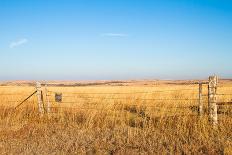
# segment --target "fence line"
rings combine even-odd
[[[224,85],[226,86],[220,86],[220,85],[216,87],[221,88],[232,88],[232,86],[228,86]]]
[[[69,96],[61,96],[64,97],[71,98],[69,97],[84,99],[101,99],[112,100],[116,99],[114,100],[155,100],[153,101],[157,100],[161,100],[162,102],[162,100],[166,101],[168,100],[172,100],[179,101],[177,100],[183,101],[181,100],[185,101],[188,100],[192,100],[196,101],[199,99],[195,98],[197,99],[192,98],[194,99],[190,98],[181,98],[183,99],[177,98],[164,98],[166,99],[158,98],[145,98],[147,99],[141,98],[113,98],[97,97],[83,97],[75,96],[77,97]]]
[[[221,105],[232,105],[232,102],[219,102],[216,104]]]
[[[40,83],[37,83],[37,87],[36,91],[29,95],[22,93],[10,93],[0,94],[0,96],[20,96],[25,95],[26,98],[22,101],[15,101],[13,100],[4,102],[9,103],[19,103],[15,108],[20,107],[23,103],[27,102],[29,103],[28,99],[37,94],[37,100],[39,112],[42,114],[48,112],[46,113],[51,113],[50,108],[68,108],[66,107],[54,107],[49,103],[78,103],[78,101],[62,101],[62,97],[66,98],[79,99],[90,99],[113,100],[120,100],[143,101],[172,101],[177,103],[183,103],[181,101],[188,102],[192,104],[197,104],[193,106],[160,106],[160,107],[164,108],[189,109],[193,108],[198,110],[199,114],[197,115],[203,115],[205,111],[204,104],[207,96],[208,102],[208,107],[210,119],[212,120],[214,125],[216,125],[218,120],[217,119],[218,110],[217,112],[217,106],[232,105],[232,100],[225,102],[217,100],[219,96],[228,96],[232,95],[231,93],[220,93],[218,88],[232,88],[232,86],[225,86],[221,84],[218,84],[218,79],[216,76],[212,76],[209,78],[209,82],[186,82],[164,83],[164,84],[176,86],[175,89],[160,89],[148,91],[120,92],[95,92],[91,93],[87,92],[74,92],[62,91],[62,93],[59,93],[60,95],[59,101],[56,100],[57,92],[49,90],[49,86],[67,87],[66,85],[52,84],[42,84],[42,86],[45,86],[45,89],[42,88]],[[182,91],[192,91],[190,95],[198,94],[198,97],[194,98],[183,97],[169,98],[147,98],[141,97],[143,98],[135,97],[110,97],[94,96],[95,95],[111,95],[142,94],[146,95],[149,94],[177,92],[181,92]],[[160,108],[159,105],[134,104],[117,104],[112,105],[115,106],[119,106],[121,105],[126,106],[145,107],[149,107]],[[207,87],[203,87],[203,84],[208,86],[208,94],[203,94],[203,90]],[[182,89],[177,86],[194,86],[194,87]],[[2,88],[10,89],[13,86],[0,86]],[[53,93],[55,96],[55,100],[50,99]],[[95,84],[86,84],[83,86],[90,86]],[[80,86],[78,85],[70,85],[70,87]],[[83,110],[89,107],[81,107]],[[90,109],[97,109],[97,106]],[[47,106],[47,110],[45,110],[45,105]],[[30,86],[24,86],[27,87],[32,87]],[[88,96],[92,94],[93,96]],[[195,112],[195,110],[191,112]],[[82,95],[84,96],[77,96]],[[104,85],[104,83],[101,84]]]
[[[129,112],[134,110],[132,109],[127,109],[127,107],[115,108],[112,109],[111,107],[111,109],[107,108],[109,109],[105,108],[89,107],[49,107],[52,109],[67,109],[72,110],[79,109],[94,110],[107,110],[105,109],[112,111],[121,111],[119,110],[123,111],[127,111]],[[161,108],[163,107],[148,106],[147,107],[155,108],[159,109],[157,108]],[[189,107],[181,107],[181,109],[189,109]],[[178,109],[180,108],[171,107],[171,109]],[[144,110],[142,109],[138,109],[137,112]],[[166,112],[166,110],[162,111],[165,112]],[[188,115],[192,115],[190,114],[185,114]],[[176,111],[171,111],[174,112]]]
[[[77,101],[61,101],[63,102],[59,102],[62,103],[77,103]],[[56,103],[57,103],[57,101],[51,101],[49,102]]]
[[[147,92],[134,92],[120,93],[115,93],[117,92],[113,93],[83,93],[73,92],[75,93],[71,92],[66,92],[64,93],[71,94],[150,94],[162,92],[178,91],[185,91],[190,90],[194,91],[195,90],[196,92],[197,89],[198,88],[194,89],[179,89],[173,90],[175,89],[169,90],[162,90]],[[56,92],[50,91],[47,92],[54,93]]]
[[[118,106],[130,106],[130,108],[135,107],[145,108],[147,107],[158,108],[156,109],[161,108],[165,108],[170,109],[168,108],[173,109],[183,109],[196,108],[197,106],[198,105],[192,106],[188,105],[190,106],[168,106],[162,105],[164,106],[160,105],[153,105],[141,104],[143,105],[136,104],[132,104],[128,103],[130,104],[117,103],[117,104],[110,105],[115,107],[114,108]],[[57,108],[73,108],[71,107],[67,107],[59,106],[59,105],[55,107]],[[84,105],[80,105],[77,107],[81,107]],[[52,102],[54,103],[55,102],[51,101]],[[94,105],[92,106],[97,106],[95,105]],[[67,103],[71,103],[69,102],[68,102]],[[63,102],[65,103],[67,102]],[[85,108],[84,106],[83,108]]]
[[[232,94],[216,94],[222,96],[232,95]]]

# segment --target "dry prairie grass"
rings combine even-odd
[[[207,114],[201,117],[197,116],[197,109],[198,85],[174,85],[162,84],[155,86],[151,86],[148,84],[137,86],[96,86],[74,87],[49,87],[49,100],[53,106],[51,114],[42,116],[38,115],[35,95],[22,105],[19,109],[13,110],[16,105],[27,96],[34,91],[34,87],[5,86],[0,88],[0,96],[0,150],[1,154],[232,154],[232,124],[230,107],[223,107],[219,110],[227,111],[227,115],[220,115],[218,127],[214,128],[208,120]],[[225,86],[232,86],[232,83],[223,83],[224,87],[218,89],[219,93],[232,93],[232,88]],[[63,92],[63,103],[58,103],[54,102],[54,92]],[[218,97],[222,101],[231,101],[232,95]],[[207,109],[207,98],[204,96],[204,105]],[[204,94],[208,93],[206,85],[203,90]],[[182,89],[192,89],[190,90],[180,90]],[[175,91],[165,91],[167,90],[177,90]],[[5,95],[7,94],[16,94],[14,95]]]

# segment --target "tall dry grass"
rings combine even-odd
[[[174,85],[162,84],[155,86],[97,86],[75,87],[48,87],[49,93],[48,97],[52,106],[51,113],[42,116],[38,114],[36,96],[34,96],[17,109],[13,108],[22,100],[28,95],[34,91],[34,87],[22,87],[12,86],[0,87],[0,94],[0,153],[3,154],[232,154],[232,130],[231,109],[229,106],[220,108],[221,113],[219,117],[219,123],[217,127],[213,127],[209,121],[207,114],[199,117],[197,111],[198,85]],[[54,92],[63,92],[63,103],[54,102]],[[222,93],[231,93],[231,87],[221,87],[218,91]],[[229,101],[232,99],[232,94],[225,96],[220,96],[218,100]],[[207,97],[204,97],[204,105],[206,111],[207,109]],[[204,94],[208,94],[206,85],[203,90]],[[226,86],[232,86],[229,82]],[[167,90],[177,90],[175,91],[165,91]],[[192,89],[190,90],[181,90],[183,89]]]

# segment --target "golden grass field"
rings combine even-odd
[[[228,154],[232,154],[232,131],[231,106],[227,106],[219,107],[219,124],[215,127],[208,121],[207,108],[207,96],[204,97],[204,105],[205,115],[198,117],[198,85],[184,85],[177,82],[156,82],[148,81],[138,82],[134,81],[129,83],[120,83],[71,87],[47,87],[48,93],[48,97],[44,96],[45,109],[46,109],[48,100],[51,104],[51,112],[42,116],[38,113],[36,94],[17,109],[13,109],[18,104],[36,89],[31,86],[16,86],[12,85],[0,86],[0,153],[3,154],[102,154]],[[228,95],[222,96],[218,96],[218,100],[229,102],[232,98],[232,81],[223,81],[217,91]],[[55,92],[61,92],[63,96],[63,102],[59,103],[55,102],[54,95]],[[207,95],[207,85],[204,85],[203,94]]]

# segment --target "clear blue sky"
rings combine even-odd
[[[24,80],[32,79],[77,80],[120,79],[181,79],[204,78],[211,74],[218,74],[224,78],[232,78],[232,2],[223,0],[0,0],[0,80],[13,80],[17,79]]]

